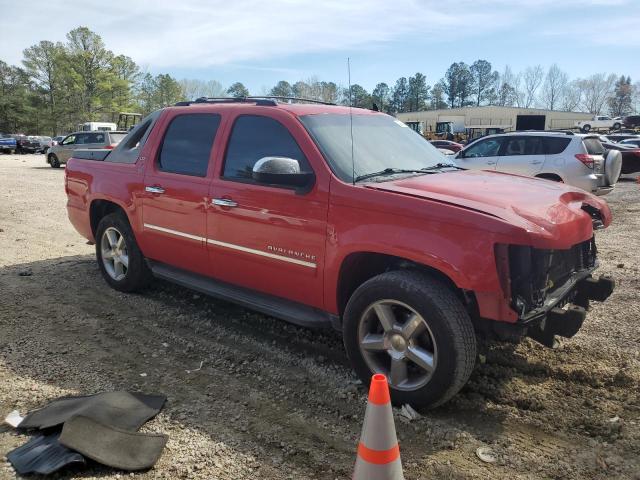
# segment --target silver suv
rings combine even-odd
[[[493,170],[563,182],[580,188],[597,195],[603,195],[611,192],[620,175],[622,163],[621,153],[613,150],[607,151],[600,142],[597,135],[580,134],[576,135],[570,132],[556,132],[529,131],[492,135],[480,138],[468,145],[455,156],[458,166],[472,169]]]
[[[56,145],[51,146],[47,154],[46,158],[51,167],[57,168],[66,163],[76,149],[112,149],[126,136],[128,132],[108,131],[93,131],[91,132],[78,132],[68,135]]]

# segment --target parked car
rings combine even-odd
[[[639,147],[640,147],[640,137],[634,137],[636,138],[631,138],[623,140],[622,139],[619,143],[622,145],[633,145]]]
[[[127,132],[109,131],[99,131],[95,132],[79,132],[73,133],[67,136],[56,145],[51,147],[46,158],[51,167],[57,168],[66,163],[71,156],[75,149],[81,148],[86,149],[112,149],[126,136]]]
[[[623,118],[623,123],[625,127],[630,129],[639,128],[640,126],[640,115],[631,115]]]
[[[0,152],[5,153],[11,153],[16,151],[17,145],[16,139],[13,136],[1,133],[0,134]]]
[[[38,136],[33,138],[38,142],[40,146],[39,153],[43,153],[46,154],[53,144],[52,138],[47,136]]]
[[[31,136],[19,135],[15,135],[14,137],[16,140],[16,148],[15,152],[21,154],[32,153],[36,153],[40,148],[40,142]]]
[[[437,148],[437,150],[441,153],[446,156],[455,156],[455,152],[452,151],[448,149],[442,148]]]
[[[65,135],[59,135],[61,136],[57,136],[53,137],[52,142],[52,146],[54,145],[58,145],[65,137]]]
[[[622,160],[620,154],[603,157],[604,150],[596,135],[576,135],[564,132],[541,132],[516,132],[484,137],[468,145],[456,155],[457,164],[465,168],[489,170],[530,176],[563,182],[583,189],[597,195],[603,195],[612,191],[619,177]]]
[[[499,173],[462,169],[444,161],[436,149],[408,127],[383,113],[339,106],[278,103],[270,98],[232,102],[201,101],[165,108],[142,120],[114,150],[75,150],[65,170],[68,217],[78,232],[96,245],[97,263],[107,284],[126,293],[144,288],[153,275],[303,326],[333,326],[342,331],[348,358],[365,384],[374,372],[387,374],[394,403],[433,406],[444,403],[466,384],[476,361],[476,330],[513,339],[528,335],[547,346],[557,345],[556,334],[571,338],[581,326],[590,300],[605,300],[614,288],[613,279],[592,277],[597,264],[594,231],[608,226],[612,216],[605,201],[572,186]]]
[[[621,120],[617,120],[605,115],[597,115],[591,118],[593,119],[580,121],[575,122],[575,127],[579,128],[582,132],[586,133],[592,130],[617,130],[621,128],[622,124]]]
[[[640,172],[640,147],[633,145],[626,145],[623,143],[610,142],[601,140],[602,146],[607,150],[620,151],[622,163],[621,170],[621,174],[629,174],[637,172]]]
[[[430,143],[439,149],[444,149],[449,150],[456,153],[462,149],[464,145],[456,142],[445,140],[431,140]]]
[[[636,133],[628,133],[624,134],[620,133],[617,133],[613,134],[608,134],[603,137],[606,137],[608,141],[619,142],[629,139],[640,139],[640,135]]]

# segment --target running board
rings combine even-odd
[[[235,303],[247,308],[272,316],[303,327],[316,328],[336,327],[339,322],[336,316],[324,311],[295,302],[222,282],[209,277],[190,272],[162,263],[147,259],[147,263],[156,277],[202,293],[210,296]]]

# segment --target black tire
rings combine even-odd
[[[60,167],[60,163],[58,157],[54,154],[49,154],[48,157],[49,163],[52,168],[58,168]]]
[[[138,246],[133,232],[127,219],[123,213],[111,213],[102,218],[99,223],[96,232],[96,254],[98,265],[103,276],[107,283],[113,288],[119,291],[126,292],[132,292],[144,289],[151,281],[152,275],[143,255]],[[114,279],[107,271],[102,256],[101,242],[105,232],[110,227],[114,228],[123,235],[128,257],[128,266],[124,278],[119,280]]]
[[[621,124],[619,122],[615,122],[613,126],[613,130],[619,130],[621,128]]]
[[[362,317],[372,304],[383,299],[389,299],[404,303],[419,313],[426,322],[437,348],[437,363],[427,383],[413,390],[399,390],[390,385],[392,402],[398,406],[407,403],[417,408],[432,408],[443,404],[456,394],[466,383],[475,366],[476,350],[476,338],[470,318],[461,301],[449,287],[439,280],[421,272],[405,270],[383,273],[367,281],[356,290],[349,300],[344,314],[343,335],[346,351],[354,369],[363,382],[368,385],[373,374],[386,372],[374,372],[368,365],[360,349],[359,330]]]
[[[583,133],[587,133],[591,130],[591,126],[589,124],[582,126],[581,130]]]

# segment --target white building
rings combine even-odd
[[[396,115],[398,119],[408,124],[416,130],[424,133],[436,131],[436,124],[440,122],[452,122],[454,133],[461,133],[471,129],[501,129],[505,131],[526,130],[548,130],[573,128],[576,121],[590,119],[594,115],[587,113],[555,111],[541,109],[494,106],[482,106],[480,107],[469,107],[400,113]]]

